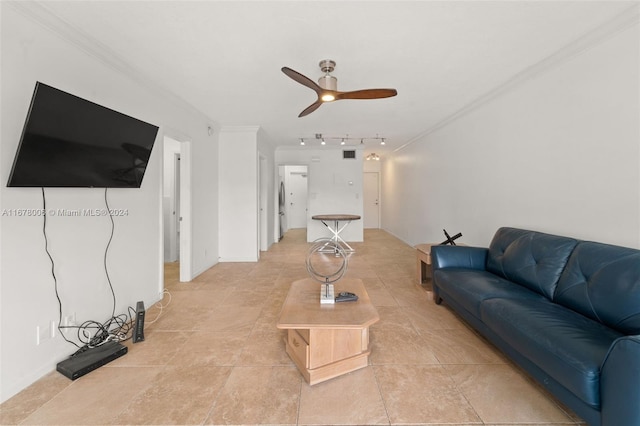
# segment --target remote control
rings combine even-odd
[[[335,299],[336,302],[357,301],[359,297],[355,294],[350,292],[341,292]]]

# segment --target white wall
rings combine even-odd
[[[308,200],[307,241],[312,242],[319,238],[332,236],[321,222],[311,219],[312,215],[325,214],[353,214],[362,216],[363,161],[362,156],[363,152],[358,146],[356,149],[356,159],[343,159],[343,148],[335,148],[327,147],[320,149],[309,147],[278,147],[275,153],[275,162],[279,165],[308,165]],[[345,241],[358,242],[363,241],[363,224],[361,220],[351,222],[340,235]]]
[[[278,240],[277,219],[277,211],[278,207],[277,200],[278,195],[277,172],[274,174],[275,166],[275,149],[271,140],[267,137],[262,129],[258,129],[257,142],[258,156],[261,161],[261,174],[258,185],[258,190],[262,192],[262,206],[265,210],[263,214],[264,218],[261,227],[266,229],[261,230],[264,240],[260,248],[262,251],[266,251],[272,244]]]
[[[217,260],[217,135],[208,135],[207,129],[212,123],[203,115],[178,100],[169,97],[135,76],[127,76],[105,60],[108,56],[96,59],[88,42],[81,50],[58,33],[42,26],[6,2],[1,2],[2,73],[0,83],[1,114],[0,143],[0,211],[15,209],[38,209],[42,207],[41,191],[37,188],[5,188],[36,80],[40,81],[161,127],[141,189],[113,189],[108,191],[109,204],[112,209],[127,209],[128,215],[115,218],[115,233],[108,254],[108,268],[117,299],[116,313],[123,313],[138,300],[143,300],[147,306],[158,300],[163,288],[162,264],[163,252],[162,229],[162,142],[164,134],[181,135],[193,142],[193,227],[198,230],[193,235],[194,268],[201,271]],[[0,217],[0,257],[2,261],[0,280],[0,400],[4,400],[55,368],[55,364],[76,350],[59,336],[36,345],[36,327],[59,319],[50,262],[44,250],[43,217],[17,217],[4,215]],[[64,315],[75,313],[78,321],[93,320],[104,321],[111,315],[111,299],[103,265],[103,258],[111,227],[109,217],[50,217],[47,226],[49,248],[53,257]],[[54,189],[46,189],[47,206],[56,209],[102,208],[104,191],[100,189]]]
[[[228,126],[221,130],[219,142],[219,230],[219,261],[224,262],[258,261],[260,248],[258,228],[259,224],[259,204],[261,186],[266,198],[267,217],[262,226],[266,225],[267,248],[274,242],[274,214],[275,208],[274,201],[275,181],[273,157],[273,150],[263,132],[256,126]],[[264,159],[260,165],[268,172],[261,175],[267,182],[262,182],[258,174],[260,157]]]
[[[512,226],[633,247],[640,247],[640,184],[639,31],[637,25],[609,36],[590,48],[561,62],[487,103],[427,135],[401,150],[383,164],[383,227],[410,244],[443,240],[443,227],[451,234],[463,232],[462,241],[469,244],[486,246],[499,226]]]
[[[219,230],[219,261],[224,262],[257,261],[258,257],[257,236],[257,184],[258,178],[257,174],[258,166],[257,135],[258,127],[246,127],[225,127],[221,130],[219,142]]]

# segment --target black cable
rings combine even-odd
[[[69,340],[68,340],[64,334],[61,329],[62,315],[62,304],[61,299],[59,295],[57,278],[55,274],[55,263],[51,254],[48,249],[48,240],[46,232],[47,218],[46,200],[44,187],[42,187],[43,211],[43,233],[45,245],[45,251],[49,258],[51,263],[51,274],[53,278],[54,284],[54,289],[56,297],[58,302],[59,308],[59,319],[57,328],[61,336],[68,342],[73,344],[77,347],[81,347],[74,342]]]
[[[126,336],[129,330],[128,324],[132,321],[127,318],[126,314],[115,316],[116,307],[117,303],[116,296],[111,279],[109,274],[107,261],[109,249],[114,235],[115,228],[115,224],[112,213],[109,206],[107,194],[108,188],[104,189],[104,197],[105,207],[110,219],[111,225],[110,235],[104,252],[103,261],[104,270],[111,293],[112,297],[112,317],[103,323],[91,320],[85,322],[78,327],[78,339],[84,342],[90,347],[98,346],[110,340],[115,340],[119,341],[126,340]],[[92,338],[88,338],[89,334],[86,330],[93,329],[97,330],[94,334]]]
[[[76,355],[85,351],[90,348],[99,346],[111,340],[120,342],[131,338],[133,327],[133,319],[136,313],[134,309],[130,305],[128,308],[128,314],[115,315],[116,307],[117,303],[115,291],[109,274],[107,262],[108,253],[115,231],[115,224],[112,213],[109,207],[106,187],[104,194],[105,205],[111,222],[111,229],[109,239],[105,249],[103,260],[104,269],[112,296],[112,314],[110,318],[103,323],[97,321],[91,320],[86,321],[78,326],[61,326],[63,313],[62,302],[59,295],[57,278],[55,274],[55,263],[48,249],[48,240],[46,232],[47,216],[45,191],[43,186],[42,190],[43,202],[43,232],[45,243],[45,250],[51,262],[51,273],[53,277],[55,292],[59,307],[59,314],[58,329],[63,339],[79,348],[72,356]],[[66,337],[61,329],[71,329],[73,328],[77,329],[77,339],[85,346],[80,346]]]
[[[113,302],[112,313],[112,318],[115,317],[116,303],[116,297],[115,293],[109,274],[107,264],[107,259],[108,251],[112,241],[114,234],[115,227],[115,223],[111,211],[109,207],[107,196],[107,188],[105,188],[104,194],[105,206],[111,222],[111,230],[110,235],[104,254],[104,268],[107,279],[112,295]]]
[[[131,312],[133,308],[129,306],[129,316],[122,314],[112,317],[103,323],[91,320],[85,322],[77,327],[78,331],[77,336],[79,340],[89,347],[94,347],[99,346],[109,341],[123,341],[130,338],[129,333],[133,328]]]

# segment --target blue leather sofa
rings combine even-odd
[[[515,228],[499,228],[488,248],[457,246],[433,246],[431,250],[434,298],[438,305],[443,301],[590,425],[615,426],[640,426],[640,250],[575,239]]]

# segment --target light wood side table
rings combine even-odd
[[[430,244],[420,244],[415,246],[416,250],[416,256],[417,272],[418,284],[422,285],[427,279],[431,275],[430,270],[431,260],[431,256],[430,251],[433,244],[429,243]]]
[[[434,245],[441,245],[438,243],[429,243],[425,244],[420,244],[415,246],[416,250],[416,258],[417,272],[418,284],[423,285],[431,275],[431,267],[430,269],[431,261],[431,247]],[[456,245],[465,246],[465,244],[460,243]]]
[[[336,294],[345,291],[355,293],[360,298],[354,302],[342,302],[334,304],[320,304],[320,283],[309,278],[293,282],[282,308],[277,325],[279,329],[287,330],[285,341],[286,352],[294,362],[307,382],[312,385],[367,366],[370,352],[369,343],[369,326],[379,320],[379,316],[369,297],[361,280],[357,279],[342,279],[334,284]]]

